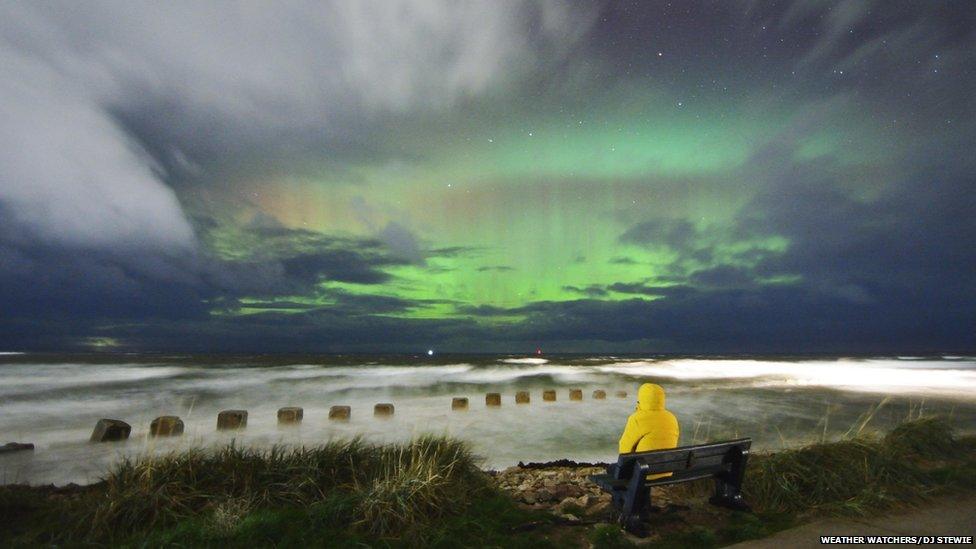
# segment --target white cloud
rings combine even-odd
[[[447,108],[466,96],[483,94],[520,78],[551,56],[565,52],[589,27],[591,15],[557,2],[412,0],[325,2],[290,1],[271,4],[218,2],[192,3],[95,2],[5,3],[0,9],[0,204],[20,226],[51,242],[85,245],[192,246],[193,235],[175,196],[141,148],[119,125],[112,113],[151,113],[152,125],[168,138],[220,144],[244,140],[271,146],[283,131],[305,130],[311,135],[342,131],[332,124],[337,117],[366,118],[378,113]],[[192,165],[195,151],[175,149]]]

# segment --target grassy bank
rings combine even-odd
[[[70,544],[231,546],[278,545],[294,546],[429,545],[479,544],[476,534],[492,541],[494,533],[533,519],[498,493],[463,443],[445,438],[425,437],[403,445],[370,445],[359,440],[335,442],[312,448],[256,450],[231,446],[215,451],[196,450],[120,463],[103,482],[79,493],[64,496],[21,487],[0,488],[0,518],[5,530],[0,535],[0,544]]]
[[[626,546],[631,543],[613,524],[565,526],[548,513],[524,509],[496,488],[464,444],[447,438],[427,438],[400,445],[371,445],[358,440],[332,443],[313,448],[257,450],[229,446],[216,451],[199,450],[120,463],[102,483],[73,491],[10,486],[0,487],[0,545],[235,546],[500,546],[509,547],[584,546],[590,542],[600,547]],[[712,545],[761,536],[808,517],[824,514],[865,514],[946,492],[976,489],[976,440],[956,438],[946,419],[927,418],[906,423],[883,437],[858,436],[850,440],[752,456],[744,489],[756,515],[733,514],[699,504],[710,488],[707,483],[675,487],[671,498],[682,503],[680,510],[656,514],[650,529],[663,534],[652,541],[657,546]]]

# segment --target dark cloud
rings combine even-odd
[[[690,222],[685,220],[656,219],[643,222],[632,227],[621,235],[620,242],[654,246],[666,246],[678,249],[687,249],[693,244],[697,233],[694,225]]]
[[[283,259],[282,263],[286,275],[304,281],[310,285],[317,282],[328,281],[348,282],[362,284],[379,284],[390,280],[390,275],[376,268],[376,264],[355,251],[347,250],[329,250],[318,253],[309,253]]]
[[[467,246],[453,246],[449,247],[443,247],[431,249],[427,253],[428,256],[448,257],[454,257],[466,255],[474,255],[483,251],[482,248]]]
[[[613,264],[622,265],[635,265],[639,263],[635,260],[625,256],[620,256],[609,259],[609,263]]]
[[[595,298],[608,295],[607,289],[596,285],[592,285],[585,287],[580,287],[570,285],[561,287],[564,291],[573,292]]]

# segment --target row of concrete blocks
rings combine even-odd
[[[96,424],[90,439],[93,442],[101,442],[116,441],[128,439],[131,432],[131,426],[122,420],[110,419],[100,419]],[[150,423],[150,437],[157,437],[180,436],[184,431],[184,422],[178,416],[159,416]],[[236,430],[244,428],[247,424],[248,414],[247,410],[225,410],[218,413],[217,422],[217,430]],[[304,413],[303,408],[299,407],[283,407],[277,411],[278,425],[296,425],[302,422]],[[329,419],[336,420],[349,420],[352,409],[348,406],[331,406],[329,413]],[[380,417],[386,417],[394,415],[394,405],[389,403],[381,403],[374,406],[374,415]]]
[[[100,419],[93,430],[90,440],[94,442],[118,441],[128,439],[131,432],[131,426],[124,421],[113,419]],[[161,416],[150,422],[150,437],[181,436],[184,431],[184,422],[178,416]],[[248,415],[247,410],[225,410],[218,413],[217,430],[236,430],[246,427]],[[277,411],[278,425],[296,425],[303,421],[303,407],[283,407]],[[332,406],[329,411],[329,420],[348,420],[351,415],[351,408],[347,406]],[[374,416],[387,417],[394,415],[394,405],[389,403],[379,403],[374,406]],[[487,393],[485,398],[486,406],[492,407],[501,406],[502,400],[500,393]],[[451,410],[467,410],[469,401],[467,397],[454,397],[452,401]],[[515,394],[515,404],[530,404],[530,392],[520,391]],[[581,389],[569,389],[569,397],[570,401],[583,401],[583,393]],[[543,401],[550,402],[556,401],[556,390],[544,390],[542,394]],[[606,398],[606,391],[596,389],[592,394],[594,399],[601,400]],[[626,398],[626,391],[617,391],[615,395],[619,398]]]
[[[486,406],[501,406],[502,400],[500,393],[487,393],[485,398]],[[515,395],[515,404],[529,404],[531,400],[530,392],[526,391],[518,391]],[[459,410],[468,408],[468,398],[454,398],[452,402],[452,409]],[[569,399],[572,401],[583,401],[583,391],[580,389],[569,389]],[[553,402],[557,400],[556,390],[544,390],[542,393],[543,401],[549,402]],[[597,389],[593,391],[592,398],[598,400],[606,399],[606,391]],[[617,391],[615,395],[619,398],[627,398],[627,391]]]

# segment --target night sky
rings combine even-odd
[[[346,0],[266,4],[210,2],[0,2],[0,350],[280,352],[394,351],[752,353],[963,353],[976,351],[976,7],[971,1],[587,2]]]

